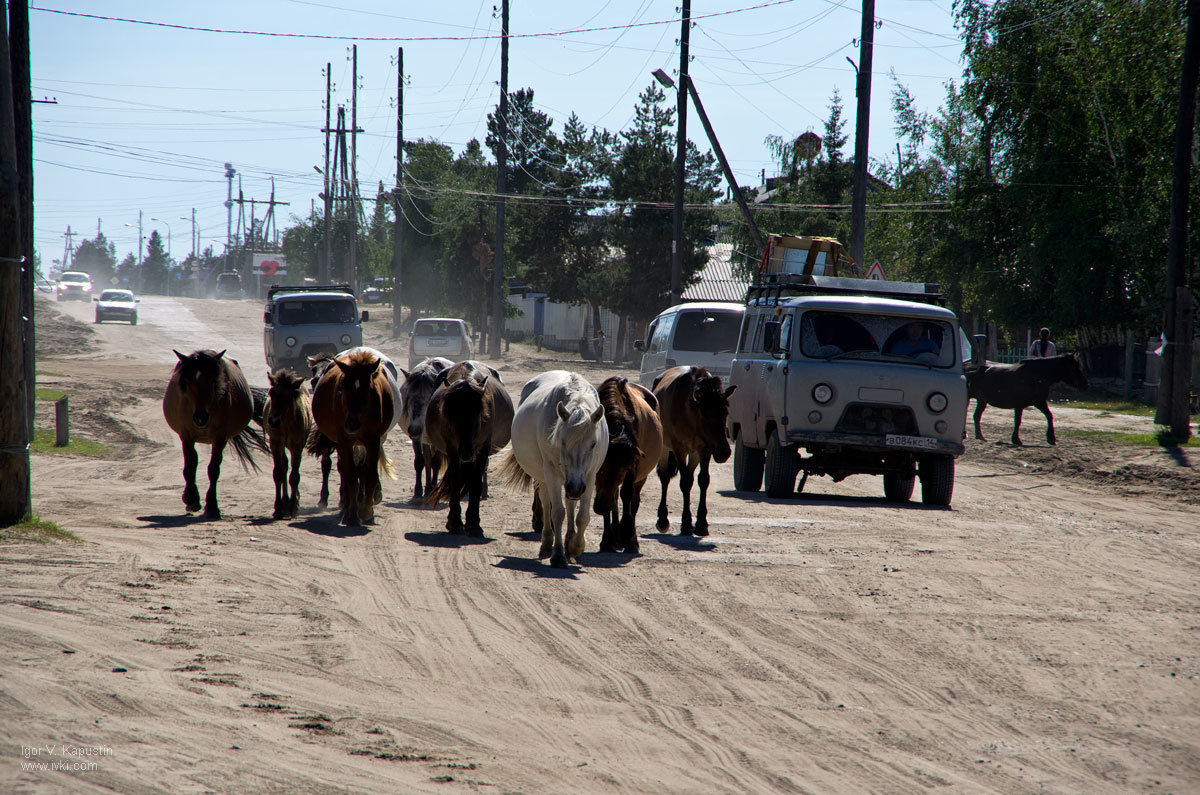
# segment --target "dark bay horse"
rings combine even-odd
[[[425,495],[435,487],[441,466],[441,454],[423,442],[426,408],[437,386],[439,374],[455,365],[451,360],[441,357],[434,357],[423,361],[409,371],[400,370],[402,381],[400,388],[403,406],[399,422],[411,440],[414,453],[415,487],[411,503],[420,503]]]
[[[306,380],[289,369],[278,369],[268,373],[269,386],[263,411],[265,432],[273,459],[273,476],[275,487],[275,495],[273,519],[294,518],[299,510],[300,463],[313,426],[313,418]],[[288,457],[290,452],[291,459],[290,476]]]
[[[678,471],[683,504],[680,529],[680,535],[708,535],[706,495],[710,479],[708,471],[710,459],[723,464],[732,452],[725,432],[730,397],[737,385],[724,389],[720,377],[712,375],[704,367],[678,366],[667,370],[654,381],[654,393],[659,403],[659,413],[663,428],[664,444],[657,469],[662,489],[657,525],[659,531],[669,528],[667,497],[669,483]],[[693,476],[698,465],[701,470],[697,481],[700,489],[694,528],[692,521],[690,498]]]
[[[489,458],[509,443],[514,412],[512,401],[495,370],[480,362],[467,360],[441,372],[438,377],[440,383],[432,395],[426,408],[423,441],[442,456],[444,471],[435,488],[426,495],[426,504],[435,506],[442,498],[450,502],[446,528],[452,534],[466,534],[471,537],[483,537],[479,516],[479,503],[484,495]],[[464,524],[460,502],[464,494],[469,498]]]
[[[196,478],[198,459],[195,443],[211,444],[211,455],[207,470],[209,484],[204,503],[204,515],[212,520],[221,518],[217,497],[217,485],[225,446],[231,445],[243,468],[259,470],[251,454],[253,447],[267,453],[266,443],[260,432],[250,425],[254,412],[254,400],[244,375],[236,361],[210,349],[202,349],[187,355],[174,351],[179,360],[170,377],[163,400],[163,411],[167,424],[180,438],[183,450],[185,487],[182,497],[187,513],[197,513],[201,508]]]
[[[1024,408],[1032,406],[1040,410],[1047,420],[1046,440],[1051,446],[1056,444],[1052,416],[1047,401],[1050,388],[1060,381],[1075,389],[1087,390],[1088,383],[1077,358],[1072,354],[1063,354],[1052,357],[1025,360],[1015,364],[993,364],[966,367],[968,397],[977,400],[974,414],[975,438],[984,440],[980,427],[980,420],[986,407],[990,405],[1014,410],[1013,445],[1022,445],[1019,433]]]
[[[643,486],[657,466],[663,446],[663,430],[657,411],[658,403],[652,392],[622,376],[613,376],[602,382],[598,390],[609,433],[608,450],[596,478],[596,491],[592,509],[603,517],[604,529],[599,551],[638,553],[639,547],[636,529],[636,518]]]
[[[361,346],[338,354],[320,377],[312,398],[314,424],[307,446],[308,452],[316,452],[324,444],[322,436],[331,441],[338,454],[338,470],[341,481],[340,490],[341,523],[354,526],[374,521],[374,507],[382,498],[380,471],[394,478],[394,470],[383,446],[399,412],[399,398],[394,366],[381,352]]]

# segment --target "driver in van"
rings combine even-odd
[[[932,353],[936,355],[940,350],[938,345],[925,334],[925,325],[920,321],[912,321],[905,326],[905,332],[904,336],[893,342],[887,353],[913,357],[923,353]]]

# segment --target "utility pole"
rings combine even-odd
[[[396,185],[393,193],[395,218],[394,227],[393,282],[392,307],[393,320],[392,325],[392,339],[399,339],[402,333],[401,326],[402,322],[403,248],[402,244],[404,224],[402,202],[404,177],[403,168],[403,91],[404,84],[403,48],[399,47],[397,58],[397,129],[396,152]]]
[[[351,231],[349,245],[348,282],[352,291],[358,294],[357,273],[357,244],[359,204],[359,195],[357,175],[356,141],[359,130],[357,123],[357,44],[352,46],[352,71],[353,77],[351,110],[350,169]]]
[[[69,224],[67,231],[64,233],[65,243],[65,247],[62,262],[62,271],[70,270],[73,252],[72,244],[74,235]]]
[[[1164,319],[1165,340],[1155,423],[1170,426],[1172,436],[1184,442],[1190,435],[1190,415],[1189,396],[1193,332],[1192,319],[1192,296],[1187,286],[1187,267],[1188,191],[1195,125],[1197,85],[1200,80],[1200,0],[1189,0],[1186,7],[1187,23],[1176,128],[1171,211],[1168,242]]]
[[[236,171],[233,169],[232,164],[227,162],[225,164],[225,176],[227,180],[227,200],[225,204],[227,211],[227,230],[226,249],[222,271],[225,272],[229,270],[229,255],[232,242],[232,181]]]
[[[502,0],[501,35],[501,69],[500,102],[498,112],[499,129],[497,157],[498,173],[496,230],[493,261],[492,318],[489,334],[489,357],[499,359],[502,351],[501,340],[504,331],[503,284],[505,265],[505,197],[507,186],[508,89],[509,39],[509,0]]]
[[[684,178],[687,134],[687,107],[689,72],[690,0],[683,0],[681,24],[679,81],[677,87],[677,132],[674,180],[674,199],[670,305],[678,304],[681,299],[682,281]]]
[[[856,85],[857,105],[852,201],[852,215],[850,253],[857,267],[862,268],[865,263],[865,211],[868,165],[868,149],[874,22],[874,0],[863,0],[860,46],[861,54],[860,63],[857,67]]]
[[[12,525],[31,513],[29,445],[30,441],[26,393],[33,390],[25,376],[24,324],[22,314],[22,265],[28,266],[21,242],[21,185],[16,138],[13,68],[10,56],[7,14],[0,14],[0,156],[0,526]]]
[[[320,261],[318,279],[323,284],[328,284],[331,280],[332,243],[331,236],[331,206],[332,200],[331,193],[330,164],[331,64],[327,62],[325,72],[327,80],[325,105],[326,117],[323,131],[325,135],[325,152],[323,178],[324,182],[323,198],[324,204],[324,258]]]
[[[25,261],[21,269],[21,305],[24,322],[24,375],[26,387],[26,411],[29,439],[33,439],[33,425],[35,413],[35,360],[34,195],[31,71],[30,58],[29,12],[27,0],[12,0],[8,3],[10,24],[10,56],[17,172],[19,181],[20,223],[21,250],[25,253]]]

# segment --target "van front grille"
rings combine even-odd
[[[844,433],[893,434],[917,435],[917,426],[913,412],[909,407],[883,404],[854,403],[847,406],[836,427],[836,431]]]

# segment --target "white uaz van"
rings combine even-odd
[[[649,324],[645,340],[635,340],[634,347],[643,352],[638,383],[652,389],[654,380],[669,368],[686,365],[704,367],[727,382],[746,306],[741,303],[717,302],[690,302],[673,306],[663,311]]]

